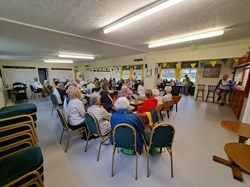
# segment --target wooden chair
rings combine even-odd
[[[88,146],[89,138],[91,134],[92,132],[92,134],[96,134],[98,135],[100,139],[99,148],[98,152],[97,161],[99,161],[100,153],[101,149],[101,145],[103,145],[105,141],[106,142],[112,135],[112,131],[111,131],[107,134],[106,135],[102,135],[100,129],[98,122],[93,114],[92,114],[88,112],[86,112],[85,115],[85,121],[88,129],[87,140],[85,147],[85,153],[87,150]]]
[[[214,103],[215,97],[215,92],[216,86],[214,85],[208,85],[208,90],[206,98],[205,102],[206,101],[207,103],[208,98],[212,98],[213,99],[213,103]],[[210,93],[212,93],[212,96],[210,96]]]
[[[87,135],[86,127],[82,127],[74,128],[69,126],[61,109],[59,108],[57,108],[57,111],[60,119],[63,126],[63,128],[61,136],[60,141],[59,143],[61,144],[63,136],[65,131],[68,133],[68,139],[66,147],[65,152],[67,152],[68,147],[71,136],[78,134],[82,135],[83,132],[85,132],[86,137]]]
[[[161,104],[157,106],[156,109],[157,115],[159,116],[163,107],[163,104]],[[158,116],[158,118],[159,118],[159,117]]]
[[[147,177],[149,177],[149,153],[151,149],[156,148],[166,148],[170,156],[171,166],[171,177],[173,177],[173,159],[172,148],[175,132],[175,130],[173,126],[169,124],[165,123],[161,123],[153,128],[151,133],[147,135],[147,133],[145,136],[147,148],[146,150],[147,152]]]
[[[177,107],[179,100],[180,102],[181,96],[172,96],[173,104],[174,105],[176,106],[176,113],[178,109],[178,107]]]
[[[170,116],[169,115],[170,107],[173,106],[173,100],[169,101],[165,101],[163,104],[163,106],[160,112],[160,115],[163,122],[163,118],[162,113],[164,111],[166,111],[169,119]]]
[[[203,102],[204,100],[204,99],[205,85],[203,84],[198,84],[197,88],[197,92],[195,100],[197,100],[198,97],[201,97]],[[201,90],[202,96],[199,95],[199,93]]]
[[[120,124],[116,126],[115,127],[113,131],[113,140],[114,144],[112,158],[112,166],[111,177],[115,176],[114,175],[114,157],[116,150],[116,148],[120,148],[129,149],[134,151],[136,156],[136,171],[135,180],[137,180],[138,176],[138,158],[137,145],[136,136],[136,132],[135,128],[130,125],[126,124]],[[146,145],[145,148],[146,149],[147,149]]]

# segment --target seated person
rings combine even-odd
[[[77,86],[77,83],[74,81],[72,81],[70,86],[68,88],[66,92],[67,95],[69,95],[72,88],[78,88],[80,90]],[[81,93],[80,101],[81,100],[85,105],[87,102],[86,98],[85,100],[85,95]]]
[[[88,108],[88,112],[92,113],[96,118],[98,122],[100,128],[101,134],[101,135],[105,135],[109,133],[111,130],[111,128],[109,120],[111,116],[111,113],[109,113],[105,110],[101,104],[100,99],[101,97],[99,93],[94,92],[94,93],[91,94],[90,97],[89,101],[91,106]]]
[[[113,102],[113,100],[110,94],[110,91],[108,87],[109,87],[108,84],[102,84],[102,90],[100,92],[101,98],[101,102],[104,108],[109,112],[113,111],[111,110],[116,110],[116,107],[114,107]]]
[[[152,111],[150,110],[156,109],[157,105],[158,102],[156,98],[153,97],[153,94],[151,90],[146,90],[145,94],[147,98],[141,106],[138,106],[137,111],[138,113],[142,113]]]
[[[63,105],[64,100],[67,96],[66,91],[64,87],[64,84],[60,83],[59,83],[56,88],[55,90],[54,88],[53,94],[55,94],[57,98],[57,100],[59,104],[59,105]]]
[[[35,76],[34,81],[32,84],[33,87],[36,91],[40,91],[41,92],[43,97],[45,97],[45,94],[44,87],[39,81],[37,77],[36,78]]]
[[[61,81],[57,78],[53,78],[53,81],[51,85],[53,89],[53,91],[56,87],[60,82]]]
[[[166,94],[161,98],[163,99],[163,103],[167,101],[171,101],[172,99],[172,93],[171,95],[172,87],[170,86],[166,86],[165,88],[165,92]]]
[[[141,80],[138,86],[137,91],[137,92],[139,96],[139,98],[145,97],[145,95],[144,82],[142,81]]]
[[[123,123],[129,124],[130,125],[134,127],[136,131],[137,149],[138,153],[141,154],[142,152],[143,146],[143,142],[142,138],[144,131],[144,126],[142,122],[138,116],[132,112],[128,110],[130,104],[127,98],[123,97],[119,97],[115,103],[115,106],[118,110],[114,113],[112,114],[110,122],[111,124],[111,128],[114,129],[116,125]]]
[[[226,95],[230,92],[230,88],[229,84],[232,82],[228,79],[229,77],[229,75],[228,74],[224,74],[222,78],[218,83],[216,87],[215,93],[219,96],[218,97],[217,101],[218,101],[222,100],[221,101],[220,105],[223,106],[226,101]]]
[[[91,94],[94,87],[95,88],[96,88],[95,84],[93,84],[91,80],[88,80],[88,83],[86,89],[87,89],[87,93]]]
[[[85,123],[84,114],[85,116],[85,108],[83,102],[80,100],[81,94],[80,90],[76,88],[72,88],[70,94],[70,99],[65,102],[64,107],[65,105],[64,110],[65,118],[66,118],[68,122],[70,127],[77,128],[87,125]]]
[[[53,93],[53,87],[50,85],[48,80],[44,80],[44,87],[48,94]]]
[[[127,99],[131,99],[133,96],[133,92],[125,85],[123,85],[120,91],[119,91],[117,95],[118,99],[120,97],[126,97]]]
[[[178,96],[180,92],[180,90],[176,85],[175,81],[171,81],[170,84],[171,88],[172,86],[172,91],[171,92],[172,96]]]
[[[160,93],[158,89],[152,89],[153,96],[157,99],[158,103],[157,106],[163,103],[162,100],[162,96],[161,98]]]

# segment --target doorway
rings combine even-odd
[[[44,80],[47,80],[48,76],[48,69],[46,68],[38,68],[39,80],[41,84],[44,84]]]

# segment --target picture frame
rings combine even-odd
[[[152,75],[152,69],[146,69],[146,77],[151,77]]]
[[[158,73],[158,68],[155,68],[155,72],[154,72],[156,76]]]

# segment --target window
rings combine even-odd
[[[123,73],[123,79],[129,79],[130,70],[124,70]]]
[[[137,76],[137,80],[142,80],[141,76],[142,72],[142,70],[134,70],[134,74],[135,72]]]
[[[175,80],[175,69],[162,69],[162,80],[168,79],[166,80],[170,81],[171,79]]]
[[[196,75],[197,69],[195,68],[182,68],[182,73],[181,80],[185,79],[184,75],[185,77],[186,73],[189,77],[191,82],[195,83],[196,81]]]
[[[115,74],[115,78],[116,80],[120,80],[120,71],[116,71]]]

